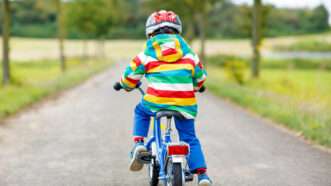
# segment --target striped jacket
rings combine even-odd
[[[197,102],[195,96],[195,91],[201,87],[206,78],[206,73],[198,57],[180,35],[170,34],[160,34],[147,40],[144,51],[142,52],[134,58],[126,69],[121,79],[121,83],[124,88],[129,89],[134,88],[144,75],[146,79],[148,86],[145,96],[143,98],[142,103],[151,110],[155,112],[162,109],[166,109],[178,111],[188,119],[192,119],[196,117],[197,113]]]

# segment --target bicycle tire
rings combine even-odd
[[[171,179],[169,180],[170,182],[171,183],[167,185],[176,186],[183,186],[183,173],[182,164],[180,163],[172,163],[170,172],[167,173],[171,173]]]
[[[149,164],[149,167],[148,171],[150,178],[149,182],[150,186],[158,186],[159,180],[159,173],[160,167],[158,163],[157,163],[155,159],[153,159],[151,164]]]

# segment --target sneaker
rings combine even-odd
[[[131,152],[131,159],[129,169],[132,171],[138,171],[142,169],[144,164],[140,159],[140,158],[143,154],[148,153],[146,148],[143,143],[144,142],[137,142],[134,147],[132,151]]]
[[[199,174],[198,177],[198,186],[210,186],[212,185],[212,181],[211,180],[206,173],[202,174]]]

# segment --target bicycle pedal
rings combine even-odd
[[[185,177],[185,182],[190,182],[194,180],[194,176],[190,171],[186,170],[185,171],[184,173]]]
[[[149,164],[151,162],[152,158],[152,157],[151,153],[147,152],[140,152],[137,156],[138,161],[139,161],[144,164]]]

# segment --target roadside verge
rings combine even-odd
[[[60,71],[59,62],[54,60],[33,61],[25,62],[13,62],[11,67],[12,69],[12,81],[10,85],[3,87],[0,86],[0,120],[19,111],[20,110],[29,106],[41,100],[46,97],[75,86],[81,83],[94,75],[99,73],[107,68],[112,64],[109,62],[98,60],[93,60],[81,61],[78,59],[69,59],[67,62],[67,71],[63,73]]]

